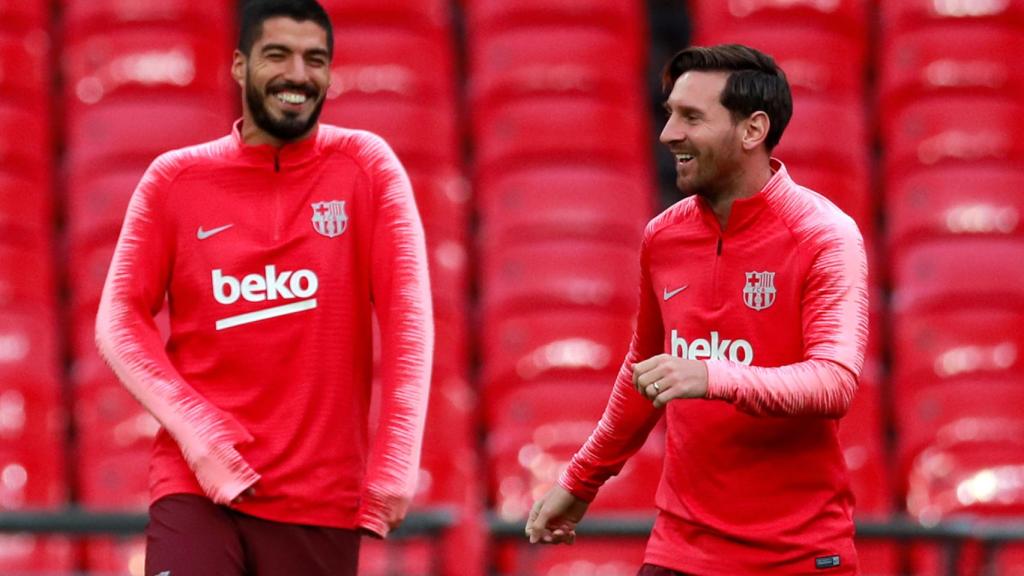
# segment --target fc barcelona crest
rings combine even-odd
[[[772,306],[776,298],[776,289],[774,285],[774,280],[775,272],[766,272],[747,272],[745,285],[743,291],[743,299],[747,307],[757,311],[763,310]]]
[[[335,201],[316,202],[311,205],[313,210],[312,223],[315,230],[320,234],[329,238],[333,238],[341,235],[347,228],[348,217],[345,211],[345,201]]]

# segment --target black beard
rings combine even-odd
[[[278,140],[285,141],[293,141],[306,134],[317,122],[325,100],[321,97],[315,105],[307,120],[303,121],[298,117],[286,113],[282,119],[273,118],[266,106],[264,97],[255,88],[251,78],[247,78],[245,93],[245,97],[254,122],[262,130]],[[299,87],[299,90],[308,94],[313,92],[306,87]]]

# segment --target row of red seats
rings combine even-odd
[[[880,133],[883,146],[885,194],[891,209],[887,230],[891,251],[894,422],[898,434],[896,472],[908,513],[926,524],[959,517],[1019,519],[1024,513],[1024,495],[1019,478],[1024,465],[1024,444],[1019,443],[1022,401],[1019,320],[1024,312],[1024,273],[1019,191],[1024,183],[1024,157],[1018,140],[1024,77],[1008,58],[1024,46],[1024,11],[1020,2],[958,4],[958,10],[933,13],[906,26],[883,26],[882,51],[884,65],[879,85]],[[1022,569],[1021,547],[1010,547],[994,566],[985,566],[980,556],[967,554],[957,569],[961,574],[1014,573]],[[933,574],[939,552],[925,549],[914,553],[915,569]],[[902,20],[896,1],[882,4],[883,23],[896,24]]]
[[[615,1],[465,0],[469,72],[467,84],[472,127],[476,195],[479,217],[481,390],[485,423],[488,502],[500,519],[523,521],[534,499],[548,489],[575,450],[586,440],[602,412],[630,336],[635,301],[639,240],[644,225],[651,215],[653,186],[644,87],[646,31],[643,3]],[[660,431],[616,479],[610,482],[590,511],[593,516],[625,510],[648,512],[660,470]],[[517,542],[497,546],[491,568],[501,574],[615,573],[599,558],[565,552],[538,559],[535,551]],[[635,539],[618,546],[635,559],[631,569],[635,572],[644,542]]]

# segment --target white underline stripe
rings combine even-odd
[[[303,301],[279,306],[226,318],[216,321],[216,329],[221,330],[246,324],[286,315],[313,309],[317,307],[317,299],[311,299]]]

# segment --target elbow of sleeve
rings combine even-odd
[[[828,416],[836,418],[844,417],[848,412],[851,406],[857,390],[858,384],[858,378],[844,367],[837,366],[833,368],[835,376],[835,393],[833,396],[833,401],[829,404]]]

